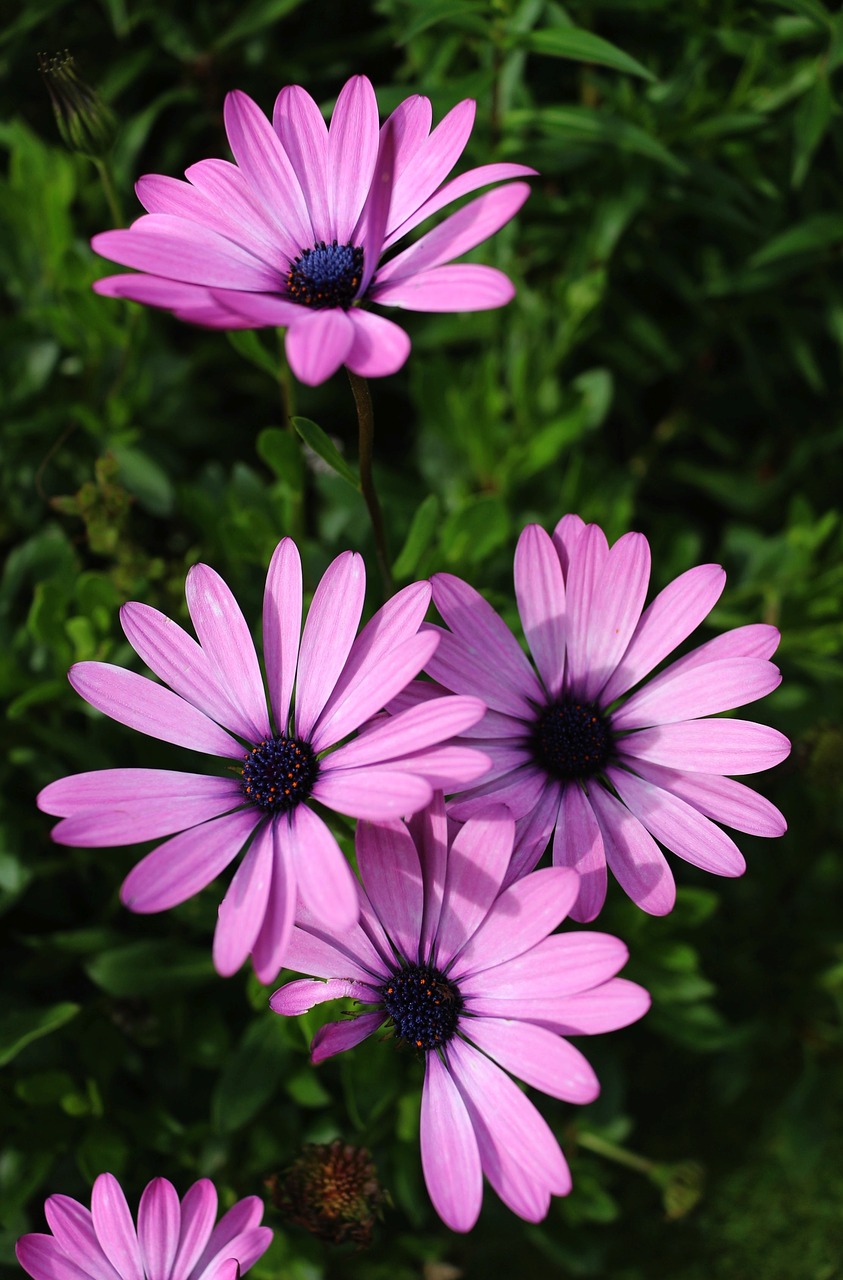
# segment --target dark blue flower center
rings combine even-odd
[[[287,294],[293,300],[313,308],[341,307],[345,309],[349,308],[357,295],[363,272],[364,253],[362,248],[350,244],[340,245],[335,239],[330,245],[323,241],[308,249],[304,249],[291,265],[287,278]]]
[[[547,706],[542,712],[535,729],[533,745],[536,762],[551,776],[563,781],[588,778],[599,772],[608,762],[613,746],[611,734],[598,708],[590,703],[571,700],[564,700]]]
[[[408,964],[391,976],[381,988],[383,1004],[393,1022],[398,1037],[420,1049],[430,1050],[447,1043],[454,1035],[463,1006],[463,1001],[458,988],[437,969],[426,965]]]
[[[281,736],[266,739],[252,748],[245,758],[242,770],[241,787],[245,799],[259,808],[272,813],[287,812],[310,796],[319,773],[319,766],[310,744],[301,740]]]

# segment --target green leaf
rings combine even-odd
[[[566,27],[534,31],[519,39],[518,44],[535,53],[599,64],[652,81],[657,79],[645,66],[605,39],[588,31],[574,27]]]
[[[152,514],[159,517],[166,517],[172,514],[175,501],[175,492],[170,478],[161,466],[140,449],[122,445],[113,445],[111,451],[119,465],[118,479],[128,491],[135,496],[143,507]]]
[[[430,545],[440,518],[440,504],[435,494],[429,494],[421,503],[415,511],[403,546],[393,565],[393,573],[396,579],[410,578],[414,574],[423,555]]]
[[[573,106],[560,106],[537,110],[519,110],[511,113],[507,122],[514,125],[525,124],[533,127],[538,126],[555,139],[561,139],[574,145],[615,147],[625,152],[637,154],[661,164],[678,174],[686,174],[687,166],[679,160],[661,143],[639,127],[617,117],[585,107]]]
[[[31,1042],[51,1033],[63,1026],[76,1016],[80,1009],[80,1005],[70,1002],[62,1002],[46,1009],[4,1012],[0,1017],[0,1066],[4,1066]]]
[[[263,430],[257,438],[256,447],[259,456],[275,474],[281,488],[288,494],[297,495],[301,492],[303,466],[301,449],[294,435],[289,431],[275,427],[270,427]]]
[[[279,355],[271,353],[264,344],[257,330],[229,330],[226,335],[230,344],[238,354],[270,376],[274,381],[278,383],[280,370]]]
[[[144,996],[199,984],[214,976],[213,964],[206,950],[168,941],[140,941],[105,951],[87,963],[84,968],[91,980],[109,994],[117,997]]]
[[[215,1088],[211,1103],[211,1117],[216,1130],[230,1134],[243,1127],[264,1107],[280,1083],[288,1053],[283,1036],[283,1021],[267,1013],[248,1027],[238,1047],[229,1058]]]
[[[843,241],[843,214],[834,213],[815,215],[792,227],[772,239],[752,256],[749,263],[750,267],[764,266],[786,257],[823,251]]]
[[[310,419],[295,417],[291,420],[296,430],[304,442],[334,471],[358,492],[360,491],[360,481],[355,471],[339,452],[325,431]]]
[[[790,184],[796,189],[802,185],[809,170],[812,159],[826,132],[830,122],[834,105],[828,76],[818,70],[817,81],[801,100],[794,119],[794,153]]]

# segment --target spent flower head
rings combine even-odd
[[[117,118],[96,91],[79,77],[73,57],[68,50],[52,55],[38,54],[39,69],[50,96],[57,125],[62,140],[69,149],[93,159],[102,159],[109,151],[117,134]]]

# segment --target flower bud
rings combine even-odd
[[[72,55],[66,50],[54,55],[38,54],[39,68],[50,96],[60,136],[69,149],[93,159],[102,159],[108,152],[116,135],[117,123],[115,115],[95,91],[78,77]]]

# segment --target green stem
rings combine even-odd
[[[278,352],[277,375],[284,425],[298,445],[299,441],[292,420],[296,413],[294,384],[288,362],[286,358],[284,331],[278,328],[277,333],[279,351]],[[302,471],[302,484],[296,493],[290,493],[287,499],[288,508],[289,528],[291,535],[296,541],[300,541],[304,534],[304,508],[305,500],[304,483],[304,471]]]
[[[386,597],[391,594],[393,587],[383,517],[373,480],[372,468],[374,441],[374,423],[372,403],[367,380],[347,369],[358,417],[359,431],[359,459],[361,490],[368,509],[375,540],[376,555],[380,569]]]
[[[631,1152],[592,1133],[586,1132],[577,1132],[576,1139],[577,1145],[613,1161],[643,1174],[648,1177],[652,1177],[657,1167],[654,1162]]]
[[[102,159],[96,158],[93,161],[97,169],[112,219],[116,227],[122,227],[124,223],[124,217],[109,166]]]

